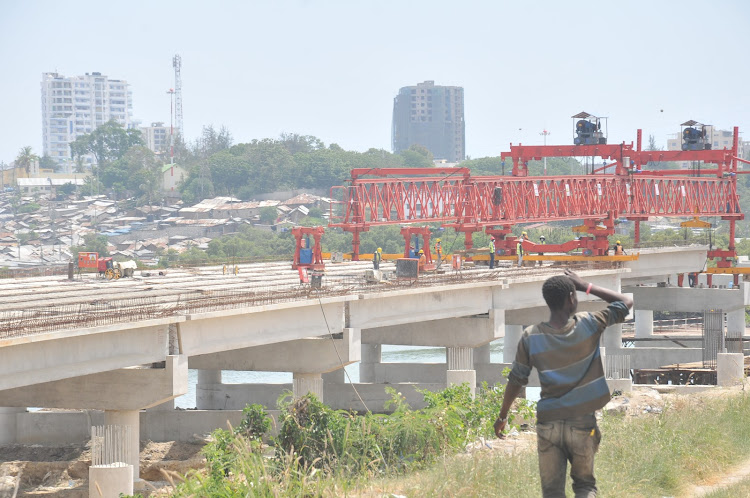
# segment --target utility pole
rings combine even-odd
[[[174,100],[175,90],[170,88],[167,92],[167,94],[170,94],[170,150],[171,160],[170,164],[174,165],[174,133],[173,118]]]
[[[544,146],[546,146],[546,140],[547,136],[551,134],[550,132],[545,129],[545,130],[539,134],[542,135],[544,140]],[[544,171],[543,173],[545,177],[547,174],[547,158],[545,154],[544,161]]]

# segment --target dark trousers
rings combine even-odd
[[[564,498],[567,467],[567,462],[571,464],[570,474],[573,482],[572,486],[576,498],[596,497],[597,493],[596,480],[594,474],[594,457],[602,438],[593,413],[582,416],[537,424],[538,456],[543,498]]]
[[[490,261],[489,268],[492,269],[494,268],[494,264],[495,256],[494,252],[490,252]]]

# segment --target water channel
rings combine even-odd
[[[382,362],[411,363],[445,363],[446,359],[445,347],[402,346],[382,345]],[[292,384],[292,373],[284,372],[273,372],[239,371],[223,370],[222,375],[222,382],[226,384],[267,383]],[[197,370],[189,370],[189,378],[188,393],[175,400],[175,407],[186,409],[194,409],[196,405],[196,396],[195,392],[197,380]],[[492,363],[502,363],[503,357],[503,339],[499,339],[490,343],[490,355]],[[345,367],[349,377],[353,383],[359,382],[359,363]],[[527,397],[532,400],[538,400],[539,394],[539,388],[527,388]]]

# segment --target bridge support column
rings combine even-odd
[[[361,347],[360,378],[360,382],[367,383],[371,383],[375,382],[375,365],[382,363],[382,346],[379,344],[362,344]]]
[[[734,310],[726,313],[727,321],[727,337],[740,338],[744,336],[745,328],[745,308]],[[734,344],[727,344],[728,351],[739,353],[743,352],[741,346]],[[730,349],[735,348],[737,349]]]
[[[17,414],[20,413],[26,412],[26,408],[14,407],[0,407],[0,445],[13,444],[17,442]]]
[[[653,310],[634,310],[635,320],[635,338],[645,338],[653,336]]]
[[[473,349],[473,363],[475,370],[478,365],[483,365],[491,363],[491,357],[490,344],[486,344],[484,345]]]
[[[522,336],[524,327],[521,325],[505,325],[505,333],[503,357],[503,363],[513,363],[515,359],[518,343]]]
[[[222,392],[222,372],[218,369],[202,369],[198,371],[198,376],[196,388],[196,409],[222,409],[223,407],[219,398]]]
[[[344,368],[343,368],[322,374],[322,378],[325,384],[345,384],[347,381],[346,373]]]
[[[293,394],[296,399],[312,392],[320,401],[323,401],[323,381],[321,373],[293,373]]]
[[[618,352],[622,347],[622,324],[617,324],[606,328],[602,335],[602,346],[612,354],[618,354]]]
[[[446,347],[447,365],[447,372],[446,376],[447,386],[454,385],[460,385],[464,383],[468,383],[472,397],[475,397],[476,387],[476,369],[474,371],[473,348],[469,347]]]
[[[130,455],[129,461],[123,462],[133,466],[133,479],[136,481],[140,480],[140,468],[139,464],[140,456],[140,410],[105,410],[105,425],[131,426],[129,438],[124,443],[129,448],[127,454]]]

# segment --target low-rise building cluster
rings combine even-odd
[[[295,225],[314,208],[318,208],[326,217],[331,199],[309,194],[302,194],[283,200],[244,201],[230,197],[217,197],[204,200],[192,206],[184,206],[181,201],[171,204],[130,207],[127,201],[109,199],[106,195],[71,198],[61,201],[52,200],[54,195],[39,194],[32,196],[14,192],[0,192],[0,268],[15,268],[44,265],[66,264],[73,259],[72,246],[85,246],[88,233],[107,236],[107,249],[111,256],[139,260],[145,264],[157,264],[159,257],[172,250],[181,253],[193,247],[205,250],[212,239],[235,232],[245,223],[263,229],[284,231]],[[273,221],[261,220],[262,210],[269,207],[276,209]]]

